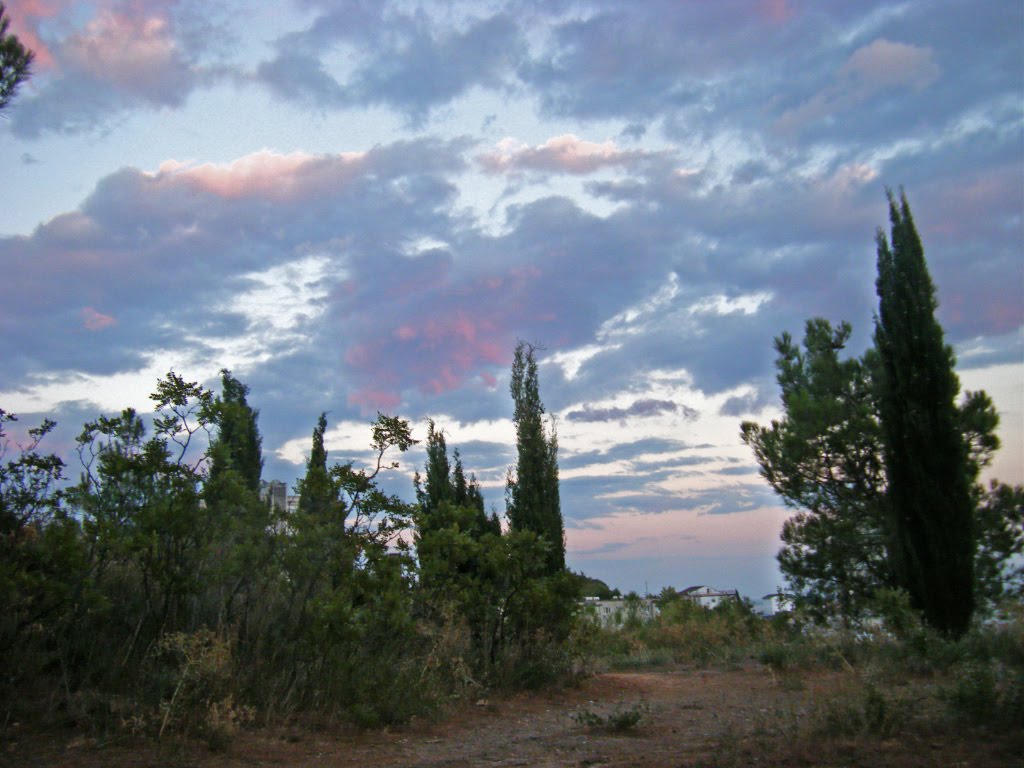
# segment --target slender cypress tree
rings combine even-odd
[[[436,428],[435,424],[431,419],[428,424],[428,435],[426,443],[427,460],[425,468],[425,478],[421,487],[418,475],[416,481],[418,500],[427,519],[437,512],[442,502],[453,502],[455,494],[450,476],[451,470],[444,433]]]
[[[952,349],[944,343],[943,330],[934,317],[938,303],[908,203],[902,191],[898,204],[890,190],[891,248],[881,228],[877,234],[879,311],[876,321],[875,342],[881,361],[879,407],[892,520],[890,555],[896,579],[932,626],[956,637],[967,630],[974,607],[974,558],[975,548],[966,445],[958,423],[955,401],[959,388]]]
[[[319,519],[326,519],[333,499],[327,468],[327,452],[324,446],[324,436],[327,424],[326,413],[322,413],[313,432],[311,452],[307,465],[306,475],[299,484],[299,513],[306,516],[312,516]]]
[[[218,433],[210,474],[215,476],[227,469],[233,469],[240,477],[244,486],[253,493],[258,492],[263,467],[262,440],[257,424],[259,412],[248,405],[246,397],[250,390],[226,369],[222,369],[222,394],[216,403],[217,411]]]
[[[544,424],[544,407],[540,399],[536,362],[533,347],[520,341],[515,351],[510,388],[514,404],[514,419],[517,437],[517,463],[514,477],[510,471],[507,483],[507,510],[512,530],[532,530],[551,545],[547,565],[551,574],[565,569],[564,529],[559,496],[557,454],[557,439],[553,427],[549,436]]]

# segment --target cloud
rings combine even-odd
[[[189,41],[195,48],[189,51],[180,41],[181,30],[170,14],[159,11],[149,12],[139,3],[112,10],[103,8],[79,30],[73,31],[43,48],[43,68],[36,79],[35,93],[25,93],[10,110],[11,129],[16,136],[36,137],[47,131],[72,133],[97,129],[128,110],[141,107],[151,109],[180,107],[191,92],[215,76],[197,64],[206,42],[201,35],[189,35]],[[54,9],[50,7],[41,9],[40,16]]]
[[[923,90],[937,80],[940,70],[931,48],[892,42],[881,38],[856,50],[840,67],[833,82],[801,104],[784,112],[775,124],[782,133],[799,131],[808,124],[827,119],[835,119],[842,113],[852,110],[881,92],[895,90]]]
[[[404,13],[395,6],[370,9],[337,8],[329,4],[306,31],[286,35],[279,40],[277,56],[258,65],[255,77],[282,99],[320,108],[384,105],[404,114],[413,125],[420,125],[434,108],[447,104],[475,87],[502,88],[525,48],[519,28],[512,18],[502,13],[471,19],[455,28],[427,12]],[[325,57],[340,47],[352,53],[356,65],[348,71],[339,71],[325,64]]]
[[[776,401],[776,394],[773,388],[774,382],[770,385],[766,384],[743,394],[732,396],[725,400],[719,411],[720,415],[737,417],[741,416],[754,415],[761,413],[766,406],[773,405]]]
[[[81,312],[82,324],[87,330],[94,331],[99,331],[116,324],[117,322],[115,318],[97,311],[91,307],[86,307]]]
[[[4,6],[11,21],[10,32],[16,35],[22,43],[36,55],[33,64],[35,71],[51,69],[54,65],[53,55],[39,35],[39,23],[44,20],[52,19],[65,10],[72,0],[22,0],[24,1]]]
[[[840,78],[849,78],[860,88],[870,92],[883,88],[902,87],[921,89],[930,85],[939,77],[940,69],[935,60],[934,51],[929,48],[894,42],[880,38],[854,52],[839,71]]]
[[[334,301],[326,318],[341,327],[352,308],[345,291],[372,302],[377,285],[386,285],[391,275],[378,273],[379,255],[396,232],[393,217],[399,217],[411,239],[430,231],[447,238],[446,216],[432,213],[452,195],[449,185],[439,182],[441,171],[461,168],[461,146],[427,141],[413,144],[399,142],[361,155],[304,156],[261,152],[221,166],[168,163],[154,173],[125,168],[102,179],[77,211],[62,214],[38,227],[30,236],[0,239],[0,262],[20,265],[1,288],[8,382],[36,369],[63,368],[111,372],[144,365],[145,355],[154,349],[188,349],[188,358],[223,353],[239,345],[220,333],[237,333],[240,311],[233,298],[251,290],[256,273],[315,257],[326,272],[311,301]],[[105,326],[103,350],[82,345],[70,331],[82,324],[82,303],[119,321]],[[295,280],[287,271],[276,278],[271,270],[267,279]],[[90,314],[86,321],[94,327],[100,319]],[[404,258],[391,251],[395,265]],[[368,322],[361,332],[375,333]]]
[[[652,399],[641,399],[624,408],[618,407],[596,408],[586,405],[581,410],[571,411],[567,414],[566,418],[571,421],[582,422],[604,422],[615,421],[624,422],[629,419],[636,418],[646,418],[668,413],[680,413],[685,420],[695,420],[699,414],[695,409],[671,401]]]
[[[512,139],[505,139],[498,143],[493,151],[478,155],[477,161],[486,172],[495,174],[531,171],[577,174],[588,174],[609,167],[626,168],[632,166],[645,157],[647,153],[636,151],[625,151],[618,148],[610,141],[599,143],[582,140],[571,133],[548,139],[543,145],[532,147]]]
[[[178,104],[181,98],[179,74],[186,66],[181,53],[171,33],[169,21],[161,16],[147,16],[103,10],[99,16],[88,23],[83,32],[72,35],[64,43],[61,50],[61,67],[80,72],[98,81],[109,83],[118,90],[154,104]]]
[[[256,197],[280,201],[326,193],[333,186],[343,184],[357,176],[365,167],[366,153],[355,152],[315,157],[303,152],[295,152],[283,155],[264,149],[237,159],[227,164],[190,164],[172,160],[164,162],[152,176],[159,183],[177,184],[183,182],[203,191],[227,198]]]

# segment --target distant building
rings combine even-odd
[[[687,599],[703,607],[711,609],[726,601],[740,601],[738,590],[722,590],[706,585],[695,585],[687,588],[679,592],[680,597]]]
[[[261,481],[259,491],[259,498],[264,501],[269,500],[273,509],[290,515],[297,511],[300,496],[287,493],[287,485],[283,481],[275,480],[269,481]]]
[[[285,509],[287,496],[287,487],[284,482],[276,480],[265,481],[261,480],[259,488],[259,497],[263,502],[269,499],[271,506],[275,509]]]
[[[604,628],[617,628],[632,622],[648,623],[658,616],[660,612],[655,599],[634,597],[609,599],[605,600],[593,597],[586,597],[582,602],[582,612]]]

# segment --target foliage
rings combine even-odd
[[[553,422],[549,432],[544,423],[545,410],[540,398],[534,347],[520,341],[515,350],[510,387],[514,405],[513,420],[516,426],[517,448],[517,462],[514,475],[510,469],[506,488],[507,513],[511,527],[518,531],[532,531],[550,544],[547,556],[547,571],[553,574],[563,570],[565,566],[564,526],[560,506],[558,482],[557,437]]]
[[[659,601],[660,613],[650,622],[626,621],[621,628],[593,628],[587,644],[599,667],[608,666],[619,669],[642,667],[666,663],[693,663],[704,666],[716,661],[733,662],[743,658],[754,648],[775,638],[788,637],[787,631],[776,631],[744,601],[725,601],[710,610],[675,593]]]
[[[825,319],[808,320],[802,349],[785,333],[776,340],[778,376],[786,417],[766,428],[747,421],[742,426],[742,440],[752,447],[763,475],[788,505],[800,510],[784,524],[778,562],[801,606],[823,614],[836,605],[843,615],[856,615],[878,585],[889,582],[885,550],[885,482],[880,453],[880,438],[872,385],[873,355],[858,359],[839,359],[852,330],[847,323],[834,328]]]
[[[7,107],[16,94],[19,87],[31,74],[31,67],[35,54],[26,48],[14,34],[8,34],[8,30],[10,21],[3,3],[0,3],[0,111]]]
[[[242,485],[252,493],[258,493],[263,464],[262,453],[262,443],[257,424],[259,412],[249,406],[246,398],[250,389],[234,377],[227,369],[223,369],[221,378],[222,394],[212,402],[218,430],[217,438],[211,446],[210,478],[215,479],[220,473],[230,470],[236,472]]]
[[[576,582],[578,591],[582,597],[595,597],[601,599],[611,599],[621,596],[620,590],[610,588],[607,583],[597,578],[588,576],[582,572],[577,573],[570,570],[569,572],[573,580]]]
[[[976,550],[970,482],[965,466],[968,455],[955,403],[959,388],[952,349],[943,342],[943,331],[934,316],[938,304],[905,194],[898,205],[890,191],[891,247],[882,230],[878,234],[878,280],[879,312],[876,322],[875,341],[881,363],[878,379],[880,419],[890,507],[891,543],[889,557],[897,584],[908,591],[913,605],[921,609],[927,621],[938,629],[958,636],[967,630],[974,608],[974,555]]]
[[[416,482],[418,505],[382,490],[379,480],[415,442],[407,421],[379,413],[370,428],[371,466],[328,461],[325,414],[314,429],[305,476],[297,483],[301,503],[292,515],[258,499],[262,443],[247,387],[225,369],[218,394],[171,371],[156,384],[150,418],[129,409],[86,422],[76,443],[82,469],[79,482],[64,488],[64,462],[38,450],[54,423],[29,429],[23,447],[7,437],[16,416],[0,411],[0,647],[11,673],[0,680],[4,722],[49,713],[66,723],[103,732],[119,728],[161,739],[184,732],[220,750],[257,714],[266,719],[314,714],[372,727],[401,722],[486,686],[546,686],[572,670],[569,638],[576,605],[576,583],[564,572],[549,572],[553,544],[532,530],[503,531],[496,515],[486,515],[478,482],[464,470],[458,451],[449,463],[442,433],[430,427],[426,484]]]
[[[49,420],[27,430],[28,443],[18,446],[17,456],[8,458],[11,441],[7,429],[17,421],[17,416],[0,409],[0,602],[4,607],[0,614],[0,654],[7,658],[18,658],[25,648],[39,642],[42,627],[62,621],[73,599],[84,570],[86,553],[81,545],[78,524],[67,512],[60,484],[64,477],[64,463],[58,456],[39,452],[40,444],[56,425]],[[17,686],[20,676],[34,672],[34,665],[10,665],[11,675],[3,680]]]
[[[885,417],[882,357],[872,348],[858,358],[841,356],[851,333],[848,323],[836,327],[818,317],[807,322],[802,346],[785,333],[776,340],[777,368],[785,416],[766,427],[747,421],[741,426],[742,438],[753,450],[764,477],[796,513],[783,525],[779,562],[797,606],[820,622],[836,614],[855,623],[865,614],[877,591],[902,585],[894,560],[893,496],[890,489],[892,469],[886,462]],[[978,595],[989,603],[1021,581],[1021,573],[1010,566],[1024,544],[1021,520],[1021,495],[1013,488],[993,482],[987,491],[977,480],[999,445],[996,433],[999,417],[985,392],[967,392],[949,416],[963,446],[955,449],[957,472],[970,488],[971,521],[979,542],[973,562]],[[900,243],[911,236],[899,230]],[[934,304],[934,295],[925,290],[927,300]],[[945,593],[941,600],[953,602]]]
[[[898,696],[886,695],[876,686],[869,682],[856,694],[841,698],[837,697],[827,701],[817,714],[817,730],[823,735],[831,737],[852,737],[864,734],[886,739],[900,735],[907,725],[912,711],[911,702]]]
[[[976,511],[975,515],[978,548],[975,560],[975,575],[981,594],[992,599],[999,599],[1005,592],[1024,597],[1024,566],[1019,558],[1024,550],[1024,485],[1011,486],[992,481],[987,490],[975,485]]]

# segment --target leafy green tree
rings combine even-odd
[[[125,409],[119,417],[101,417],[85,425],[77,440],[84,473],[71,495],[80,512],[88,538],[103,570],[109,557],[139,569],[148,609],[161,627],[185,606],[186,599],[202,581],[203,542],[212,534],[208,512],[199,501],[206,456],[194,445],[197,433],[209,433],[212,395],[195,382],[188,382],[172,371],[159,381],[151,398],[156,404],[152,438],[146,438],[146,425],[134,409]]]
[[[779,565],[799,606],[822,618],[837,610],[845,617],[858,617],[880,588],[897,586],[889,562],[888,483],[884,465],[877,385],[878,355],[872,348],[859,358],[841,358],[850,332],[847,323],[834,328],[824,319],[809,320],[801,347],[787,333],[776,339],[778,377],[785,415],[767,426],[745,421],[740,436],[753,450],[763,476],[788,505],[798,511],[783,525]],[[962,468],[972,483],[977,527],[980,539],[988,543],[977,552],[979,594],[988,599],[998,598],[1010,559],[1020,550],[1022,535],[1013,513],[1013,489],[997,483],[988,492],[976,481],[1000,444],[996,435],[999,418],[990,398],[983,392],[966,392],[957,410],[958,426],[970,451]]]
[[[1011,486],[992,481],[986,490],[976,485],[976,528],[978,536],[978,550],[975,560],[975,574],[980,594],[993,598],[999,598],[1005,593],[1024,595],[1024,565],[1019,557],[1024,551],[1024,485]]]
[[[454,502],[455,490],[453,486],[446,442],[443,431],[437,430],[434,421],[429,420],[426,447],[427,458],[425,468],[425,476],[421,479],[418,473],[415,475],[414,482],[417,498],[424,523],[428,525],[431,518],[443,502]]]
[[[890,191],[891,247],[882,229],[877,234],[879,312],[876,321],[875,341],[881,362],[879,408],[888,486],[892,540],[889,552],[898,585],[909,593],[912,606],[923,611],[924,618],[933,626],[952,635],[961,635],[968,627],[975,605],[974,557],[976,548],[969,478],[965,468],[968,456],[955,402],[959,388],[952,349],[944,343],[943,330],[935,318],[937,302],[921,244],[905,194],[898,203]]]
[[[409,528],[413,509],[397,496],[384,493],[376,483],[380,471],[397,468],[397,462],[384,460],[389,450],[405,451],[415,443],[406,421],[380,414],[372,427],[372,447],[377,457],[371,470],[355,469],[350,461],[326,469],[327,453],[323,444],[327,416],[321,415],[316,428],[306,476],[299,486],[301,504],[291,520],[281,556],[288,592],[276,631],[283,633],[271,643],[282,648],[288,670],[282,681],[286,691],[296,689],[307,701],[350,702],[362,696],[386,696],[389,689],[379,677],[408,672],[408,663],[399,663],[399,655],[413,628],[404,578],[411,563],[398,536]],[[388,649],[391,657],[366,658],[373,646]],[[384,709],[386,701],[373,699]]]
[[[18,647],[39,639],[40,629],[56,634],[86,571],[85,551],[81,544],[78,524],[67,512],[60,484],[64,477],[64,463],[57,455],[40,453],[39,445],[56,425],[49,419],[27,430],[28,443],[18,446],[17,456],[8,458],[10,444],[6,426],[17,421],[17,416],[0,409],[0,602],[4,607],[0,614],[0,653],[7,659],[14,681],[26,671],[19,663]]]
[[[534,347],[520,341],[515,350],[510,387],[513,400],[517,442],[517,462],[514,475],[510,469],[506,492],[508,519],[513,530],[534,532],[550,547],[547,559],[549,573],[557,573],[565,569],[564,525],[560,507],[557,454],[557,436],[552,422],[550,433],[545,427],[544,416],[545,410],[540,398]]]
[[[16,94],[19,87],[31,74],[31,67],[35,53],[26,48],[14,34],[8,34],[10,20],[7,14],[3,3],[0,3],[0,111],[6,108]]]
[[[621,595],[619,590],[610,588],[607,583],[595,577],[591,577],[581,572],[577,573],[572,571],[568,571],[574,581],[581,596],[588,597],[595,597],[601,599],[612,599]]]

